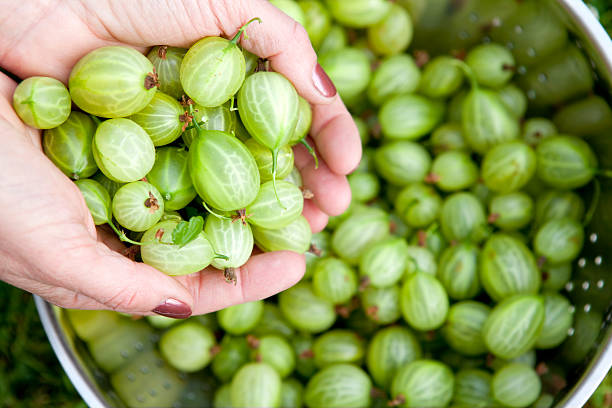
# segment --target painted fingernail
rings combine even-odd
[[[335,96],[337,92],[336,88],[331,80],[321,66],[317,63],[313,73],[313,82],[316,89],[325,97],[331,97]]]
[[[191,308],[186,304],[178,300],[171,298],[169,298],[155,308],[153,312],[160,315],[177,319],[185,319],[191,316],[192,312]]]

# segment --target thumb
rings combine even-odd
[[[257,17],[261,19],[261,23],[252,23],[246,30],[246,36],[242,39],[241,43],[244,48],[260,57],[269,59],[272,68],[289,79],[297,89],[298,93],[312,104],[330,104],[337,92],[335,87],[329,77],[318,63],[316,54],[310,42],[309,36],[303,26],[281,11],[266,0],[231,1],[240,5],[230,7],[237,12],[229,16],[228,22],[219,20],[223,26],[222,31],[231,35],[236,29],[251,19]]]
[[[134,262],[122,255],[109,249],[106,245],[100,242],[96,243],[72,253],[63,263],[64,276],[61,280],[61,286],[88,297],[113,310],[134,314],[147,314],[152,312],[175,318],[188,318],[192,312],[193,299],[191,293],[175,279],[145,264]]]

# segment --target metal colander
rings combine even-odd
[[[569,338],[561,349],[545,355],[547,363],[553,373],[555,365],[565,366],[571,364],[577,366],[559,385],[555,408],[574,408],[583,406],[612,366],[612,310],[612,282],[608,277],[612,272],[610,253],[612,246],[612,180],[601,179],[601,196],[587,231],[585,247],[575,266],[572,279],[566,286],[565,291],[575,304],[576,310],[574,327],[569,331]],[[415,8],[422,16],[415,30],[414,47],[436,53],[468,47],[480,41],[488,28],[500,24],[507,0],[401,0]],[[83,344],[77,339],[63,311],[36,296],[36,304],[44,327],[54,350],[67,374],[86,403],[92,407],[114,407],[123,405],[112,389],[108,380],[94,364]],[[612,43],[608,35],[585,4],[579,0],[539,0],[566,25],[572,41],[589,57],[597,83],[598,92],[609,100],[608,90],[612,82]],[[608,134],[588,140],[598,154],[601,168],[612,169],[612,128]],[[208,391],[200,387],[197,391],[187,392],[186,398],[193,399]],[[584,198],[587,203],[591,200],[592,192],[586,190]],[[514,29],[520,34],[522,27],[517,25]]]

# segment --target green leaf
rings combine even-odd
[[[183,221],[179,222],[175,229],[173,230],[172,235],[172,239],[174,244],[182,247],[195,239],[202,232],[204,224],[204,219],[200,216],[194,216],[189,219],[189,222]]]

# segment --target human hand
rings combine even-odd
[[[96,229],[78,189],[43,155],[40,145],[40,133],[22,124],[13,111],[10,103],[15,83],[0,73],[0,192],[0,206],[3,210],[3,221],[0,225],[0,278],[63,307],[89,309],[111,309],[129,313],[144,314],[154,311],[175,317],[206,313],[234,304],[268,297],[292,285],[301,278],[305,268],[303,255],[285,251],[254,255],[237,273],[237,285],[227,285],[220,271],[209,269],[188,276],[170,277],[144,264],[133,262],[115,251],[122,250],[122,244],[102,228]],[[175,2],[148,1],[144,2],[35,0],[8,4],[10,19],[0,20],[0,66],[23,78],[35,75],[52,76],[66,83],[72,66],[89,51],[107,45],[130,45],[143,52],[150,46],[159,44],[186,47],[203,37],[221,35],[229,38],[247,21],[255,17],[261,18],[263,24],[253,24],[247,28],[248,38],[240,42],[244,48],[270,61],[272,69],[285,75],[314,108],[311,137],[323,161],[315,171],[312,158],[301,146],[295,149],[295,160],[305,184],[314,194],[314,198],[305,202],[304,213],[315,233],[325,226],[328,215],[340,214],[350,203],[350,192],[345,175],[358,165],[361,148],[356,128],[329,80],[316,62],[316,57],[303,28],[264,0],[198,0]]]

